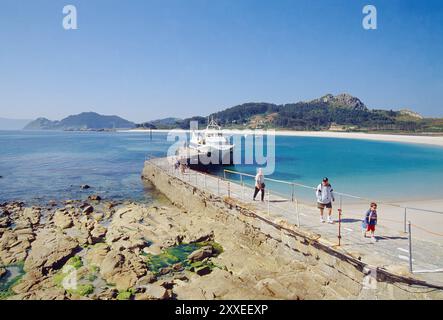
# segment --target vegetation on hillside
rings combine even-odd
[[[208,118],[213,117],[223,128],[271,128],[280,129],[303,130],[368,131],[405,132],[443,132],[443,119],[425,119],[418,114],[408,110],[397,111],[376,109],[371,111],[357,98],[347,94],[342,94],[335,96],[328,94],[323,97],[307,102],[279,105],[268,103],[248,103],[229,108],[205,117],[198,116],[182,120],[176,119],[167,123],[163,122],[160,128],[164,129],[171,128],[179,128],[188,129],[191,121],[198,121],[200,127],[206,126]],[[150,125],[155,125],[151,121]]]

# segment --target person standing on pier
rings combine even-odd
[[[317,204],[317,206],[320,210],[320,219],[321,223],[325,223],[324,216],[324,209],[327,208],[328,210],[328,217],[327,221],[332,224],[333,222],[332,217],[331,219],[332,211],[332,202],[336,200],[335,199],[332,187],[327,177],[323,178],[323,179],[321,184],[319,184],[316,190]]]
[[[261,201],[264,201],[265,188],[264,177],[262,169],[260,168],[257,173],[256,177],[255,178],[255,189],[253,199],[255,202],[255,199],[259,191],[261,191]]]

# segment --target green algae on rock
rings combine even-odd
[[[203,247],[212,247],[212,256],[217,256],[223,252],[222,246],[215,242],[211,241],[209,242],[199,242],[195,243],[181,244],[167,248],[161,253],[157,255],[148,254],[144,254],[147,258],[147,263],[150,271],[157,275],[164,269],[172,267],[179,271],[186,269],[195,272],[199,269],[209,267],[210,270],[206,274],[216,266],[207,259],[204,262],[200,261],[197,263],[189,261],[188,258],[191,254]]]
[[[24,276],[25,272],[23,267],[23,263],[18,263],[10,265],[0,267],[5,270],[4,271],[0,278],[0,300],[6,299],[14,294],[12,290],[13,287],[20,282],[21,278]]]

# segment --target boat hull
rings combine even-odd
[[[205,146],[199,145],[201,146],[190,145],[190,148],[198,151],[198,160],[196,156],[193,157],[192,162],[198,162],[198,164],[207,165],[231,165],[233,161],[233,146],[224,147]]]

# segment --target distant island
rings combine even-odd
[[[238,129],[244,128],[253,129],[259,128],[264,129],[268,128],[305,131],[350,131],[409,132],[438,132],[443,133],[443,119],[426,118],[415,112],[405,109],[399,111],[376,109],[370,110],[359,98],[346,94],[335,95],[328,94],[323,97],[306,102],[302,102],[279,105],[270,103],[247,103],[235,106],[216,113],[211,114],[207,117],[199,116],[183,119],[169,118],[142,123],[135,126],[139,129],[147,128],[152,129],[170,129],[177,128],[188,129],[190,121],[198,121],[200,126],[206,126],[208,118],[213,117],[223,128]]]
[[[65,130],[69,131],[71,130],[75,131],[84,130],[94,130],[92,131],[101,130],[126,129],[131,129],[136,127],[135,123],[129,121],[117,116],[111,116],[103,115],[93,112],[86,112],[76,115],[71,115],[59,121],[54,121],[44,118],[39,118],[31,122],[24,127],[24,130]]]

